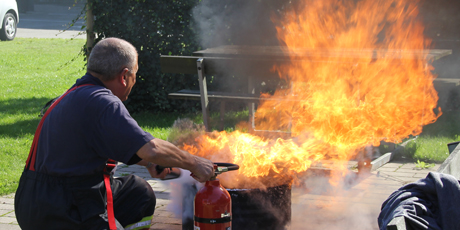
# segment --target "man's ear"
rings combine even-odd
[[[125,75],[129,72],[129,69],[128,68],[124,68],[120,74],[119,77],[120,82],[123,86],[127,86],[127,83],[128,79],[127,81],[128,76]]]

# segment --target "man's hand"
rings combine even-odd
[[[148,171],[152,178],[156,178],[163,179],[167,176],[166,175],[170,173],[170,168],[164,168],[164,169],[160,174],[156,169],[155,164],[151,163],[149,163],[146,167]]]
[[[209,180],[209,179],[215,175],[214,170],[214,165],[210,160],[196,156],[192,156],[195,158],[195,164],[194,168],[190,171],[192,172],[191,176],[196,180],[200,182],[204,182]]]

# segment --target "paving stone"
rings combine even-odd
[[[0,204],[14,204],[14,197],[10,197],[4,196],[6,197],[0,197]]]
[[[379,196],[384,195],[388,196],[395,191],[401,187],[395,186],[391,188],[383,188],[370,190],[370,191],[365,193],[363,196],[364,197]]]
[[[21,229],[18,224],[8,224],[0,223],[0,229],[3,230],[21,230]]]
[[[14,217],[6,217],[2,216],[1,218],[0,216],[0,223],[7,224],[17,224],[16,218]]]
[[[167,190],[170,188],[169,185],[163,184],[164,183],[155,182],[151,182],[153,183],[149,183],[155,191],[156,190],[162,191]]]
[[[157,199],[157,205],[169,205],[167,204],[171,203],[171,201],[166,199]]]
[[[9,195],[2,196],[2,198],[13,199],[15,198],[15,194],[13,193],[11,194],[7,194]]]
[[[157,211],[156,209],[154,216],[156,217],[157,216],[166,217],[175,218],[175,217],[174,213],[170,212],[171,211],[161,210]]]
[[[155,197],[156,195],[157,199],[161,199],[165,200],[169,199],[170,196],[169,193],[161,193],[155,192]]]
[[[417,180],[427,178],[425,177],[429,174],[427,173],[415,173],[415,175],[413,177]]]
[[[415,172],[403,172],[395,171],[397,172],[393,172],[391,175],[391,177],[396,178],[394,177],[398,178],[402,178],[400,179],[407,178],[412,178],[415,174]]]
[[[152,222],[157,223],[174,224],[182,224],[182,220],[181,219],[170,217],[158,216],[153,219],[155,220],[152,220]]]
[[[399,167],[395,166],[390,167],[389,165],[388,167],[384,165],[384,166],[381,167],[376,170],[378,171],[382,171],[393,172],[399,169]]]
[[[14,204],[7,203],[3,204],[0,203],[0,210],[13,210],[14,208]]]
[[[388,163],[379,168],[379,169],[388,168],[398,168],[402,167],[406,164],[408,163],[391,162],[388,162]]]
[[[159,223],[155,223],[151,226],[150,230],[182,230],[182,224],[169,224]]]
[[[0,217],[5,215],[13,211],[10,210],[4,210],[6,209],[2,210],[0,208]]]
[[[389,175],[381,175],[381,176],[374,178],[362,181],[356,186],[360,187],[376,185],[391,185],[395,184],[395,181],[400,181],[399,178],[397,179],[394,178]]]
[[[415,167],[400,167],[402,168],[398,169],[398,172],[417,172],[424,173],[429,174],[427,173],[434,171],[430,169],[418,169],[414,166]]]

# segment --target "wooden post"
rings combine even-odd
[[[254,117],[255,109],[255,103],[253,102],[251,102],[247,104],[249,105],[248,106],[249,122],[248,133],[254,133],[255,127]],[[252,76],[248,76],[248,94],[255,94],[255,91],[254,80]]]
[[[201,100],[203,118],[203,122],[207,131],[210,132],[211,128],[209,122],[209,111],[208,106],[209,102],[207,88],[206,77],[204,73],[204,62],[203,64],[204,59],[200,57],[197,61],[197,70],[199,79],[199,83]]]
[[[94,31],[93,33],[94,20],[94,16],[92,12],[93,2],[92,0],[87,0],[86,22],[87,26],[86,27],[87,39],[86,43],[87,59],[88,61],[89,56],[94,44],[95,38]]]
[[[225,109],[225,102],[226,104],[225,100],[222,100],[220,103],[220,116],[219,131],[223,131],[224,129],[224,125]]]

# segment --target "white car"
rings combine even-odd
[[[0,23],[1,21],[0,28],[0,40],[5,41],[9,41],[14,39],[16,35],[17,29],[17,24],[19,21],[19,17],[17,4],[16,0],[0,0]]]

